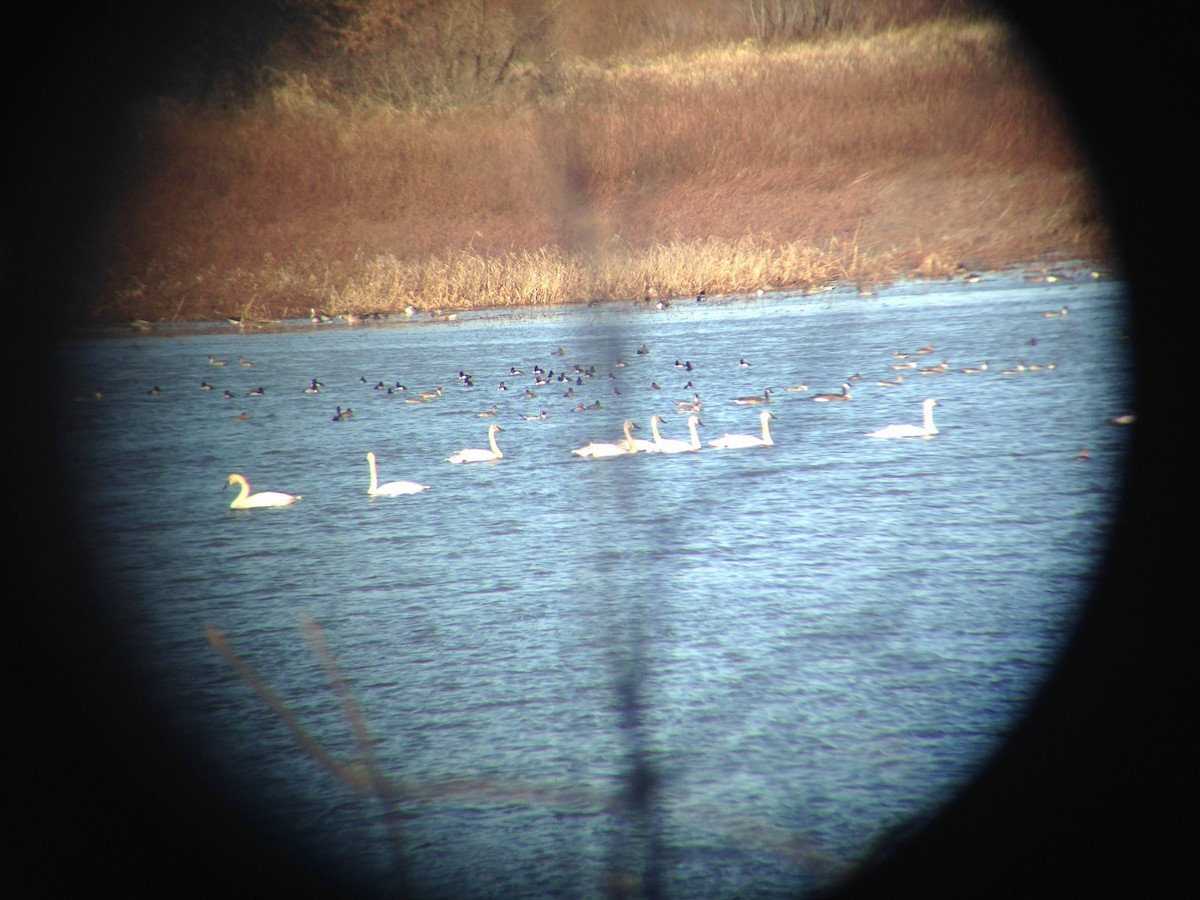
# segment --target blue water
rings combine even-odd
[[[169,727],[258,824],[357,889],[384,893],[397,885],[397,859],[419,896],[599,896],[616,881],[687,897],[784,896],[822,887],[854,866],[895,827],[937,810],[1002,743],[1062,651],[1089,593],[1113,523],[1130,431],[1109,421],[1133,409],[1124,284],[1110,279],[1027,284],[1017,274],[966,284],[902,284],[865,299],[844,291],[675,304],[663,312],[622,305],[343,326],[296,324],[268,334],[211,329],[167,336],[105,338],[64,344],[63,434],[77,470],[79,514],[94,536],[95,581]],[[390,832],[384,801],[351,790],[305,753],[278,716],[208,643],[206,627],[215,628],[326,751],[347,762],[360,756],[342,700],[301,622],[314,620],[368,727],[379,764],[400,793]],[[674,401],[701,394],[704,442],[728,432],[758,433],[758,410],[730,400],[772,388],[774,447],[585,461],[568,452],[592,440],[616,440],[627,417],[649,438],[650,415],[662,414],[664,437],[687,437]],[[292,508],[231,511],[225,479],[242,472],[255,488],[303,494]],[[919,365],[948,361],[949,372],[883,388],[894,353],[933,344]],[[875,441],[864,434],[890,423],[920,423],[922,399],[932,396],[939,433],[933,440]],[[418,480],[430,490],[397,498],[367,497],[367,450],[378,454],[381,480]],[[461,447],[484,447],[488,423],[500,422],[503,461],[455,467],[445,459]],[[595,377],[534,388],[532,367],[595,369]],[[855,374],[850,403],[811,402]],[[423,404],[404,401],[440,385],[444,395]],[[1020,361],[1054,367],[1001,375]],[[332,422],[335,406],[354,408],[354,420]],[[652,789],[638,793],[636,771],[650,771]],[[987,359],[986,374],[960,373]],[[1042,317],[1067,303],[1067,317]]]

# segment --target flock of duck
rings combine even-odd
[[[590,442],[570,451],[572,455],[595,460],[641,454],[687,454],[700,451],[704,445],[697,428],[702,425],[700,395],[695,391],[690,400],[677,401],[677,412],[687,413],[688,439],[664,437],[660,429],[666,420],[658,413],[649,417],[651,438],[633,437],[640,428],[631,418],[623,421],[623,438]],[[231,505],[231,509],[253,509],[293,505],[302,495],[275,491],[254,492],[243,474],[229,474],[226,485],[240,488]],[[763,448],[774,445],[769,423],[776,417],[772,410],[762,409],[758,416],[759,433],[728,433],[708,441],[709,448],[724,450]],[[379,484],[377,457],[372,450],[365,456],[370,477],[366,493],[372,497],[400,497],[427,491],[430,486],[414,481],[391,481]],[[504,432],[504,427],[493,421],[487,428],[487,448],[464,448],[445,458],[453,464],[497,462],[505,457],[496,437]],[[921,425],[890,425],[867,435],[873,438],[931,437],[938,433],[931,413],[937,401],[931,398],[923,403],[924,417]],[[732,398],[735,406],[756,406],[770,403],[775,390],[767,388],[763,394]],[[846,382],[838,393],[812,395],[813,402],[851,401],[850,383]],[[445,394],[442,386],[412,397],[412,402],[429,402]],[[353,409],[338,407],[333,420],[342,422],[354,417]],[[489,419],[499,411],[494,402],[491,409],[474,415]],[[521,416],[528,420],[548,418],[544,409],[539,414]],[[314,379],[307,392],[318,392],[322,383]],[[582,383],[583,373],[563,379]],[[466,373],[459,373],[463,384],[472,383]],[[545,373],[539,371],[537,378],[548,384]],[[408,390],[397,384],[390,390]],[[514,366],[509,374],[521,376]],[[500,382],[498,390],[507,390],[505,383]],[[809,390],[803,385],[791,390]],[[679,364],[690,371],[691,364]]]
[[[614,440],[591,441],[570,451],[574,456],[589,459],[621,458],[637,454],[675,454],[699,452],[704,447],[698,429],[702,424],[700,395],[690,379],[685,388],[694,390],[691,399],[676,401],[676,413],[686,414],[687,438],[663,436],[664,417],[656,413],[649,418],[650,437],[637,437],[640,426],[630,418],[622,422],[622,435]],[[757,433],[728,433],[707,442],[707,447],[720,450],[763,448],[774,446],[770,422],[777,417],[769,407],[776,389],[768,387],[762,393],[731,398],[735,406],[760,406]],[[935,351],[931,344],[910,352],[895,351],[890,366],[894,375],[874,382],[884,389],[904,384],[905,373],[932,377],[952,371],[948,361],[922,366],[919,361]],[[569,399],[596,375],[595,367],[573,366],[556,373],[533,366],[533,384],[522,393],[527,400],[537,396],[532,389],[566,389],[562,396]],[[243,474],[229,474],[225,485],[239,489],[230,506],[235,509],[289,506],[301,499],[301,495],[274,491],[254,492]],[[923,400],[920,423],[891,424],[865,434],[872,439],[932,438],[939,433],[933,414],[938,401],[930,396]],[[505,457],[497,438],[505,429],[496,422],[487,427],[487,446],[459,449],[445,459],[455,465],[498,462]],[[376,453],[366,453],[369,478],[366,494],[375,498],[418,494],[430,489],[428,485],[413,481],[393,481],[379,484]],[[373,383],[363,375],[358,382],[390,395],[403,395],[405,403],[428,403],[445,396],[443,385],[424,392],[409,392],[403,384]],[[808,398],[814,403],[844,403],[853,400],[852,384],[863,379],[858,372],[843,381],[838,391],[812,393]],[[1014,367],[997,371],[1001,376],[1055,369],[1054,363],[1030,364],[1022,361]],[[513,365],[495,387],[500,393],[516,389],[524,373]],[[958,369],[963,375],[981,375],[990,371],[987,359],[977,366]],[[336,423],[354,418],[353,408],[338,406],[332,418]],[[325,385],[315,377],[302,389],[305,394],[320,394]],[[689,375],[696,369],[691,361],[676,360],[673,367]],[[474,377],[461,370],[457,377],[466,388],[475,386]],[[1041,314],[1048,319],[1067,316],[1068,306]],[[480,419],[498,416],[499,408],[494,403],[489,410],[475,413]],[[549,414],[545,410],[520,416],[527,421],[546,419]],[[580,401],[573,411],[603,408],[599,400],[589,404]],[[210,354],[209,365],[221,368],[231,363]],[[808,384],[786,386],[787,392],[808,392]],[[236,363],[248,369],[255,364],[243,356]],[[261,397],[265,392],[261,386],[249,391],[248,396]],[[636,351],[639,356],[647,356],[651,350],[645,343]],[[1132,416],[1114,418],[1116,424],[1131,424]],[[737,365],[750,370],[752,363],[742,356]],[[201,390],[215,390],[207,381],[201,381]],[[250,414],[242,412],[234,421],[246,421]],[[552,357],[563,357],[562,348],[552,351]],[[651,391],[661,389],[657,382],[651,382]],[[626,363],[617,359],[616,368],[624,368]],[[160,391],[156,385],[148,393],[158,395]],[[224,396],[231,399],[234,395],[226,389]],[[614,384],[613,392],[622,393]]]

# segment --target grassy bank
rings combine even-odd
[[[1052,258],[1108,260],[1110,237],[1089,175],[1060,111],[1019,55],[1012,34],[996,20],[955,18],[809,42],[745,40],[603,61],[559,55],[552,71],[528,65],[513,89],[471,102],[398,106],[360,97],[352,103],[311,72],[292,71],[250,105],[224,112],[161,102],[141,122],[138,178],[123,197],[106,232],[93,317],[102,321],[215,319],[230,315],[273,317],[306,313],[310,305],[330,312],[459,309],[713,294],[844,281],[867,284]]]

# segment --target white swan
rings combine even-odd
[[[923,424],[919,426],[906,424],[902,425],[890,425],[877,431],[868,434],[867,437],[882,438],[931,437],[939,433],[933,421],[932,409],[937,403],[936,399],[930,398],[923,401]]]
[[[701,443],[697,431],[697,426],[701,423],[698,415],[693,414],[688,417],[688,426],[691,440],[667,439],[662,438],[659,432],[658,425],[662,420],[661,416],[656,415],[652,417],[652,430],[654,434],[657,452],[672,453],[700,451]]]
[[[368,452],[366,456],[370,471],[370,487],[367,493],[372,496],[394,496],[418,493],[428,489],[428,486],[413,481],[396,481],[379,485],[376,464],[376,457],[374,452]]]
[[[632,429],[639,428],[632,420],[626,420],[623,424],[624,433],[625,437],[623,441],[611,443],[590,443],[583,447],[570,451],[575,455],[588,458],[603,458],[635,454],[639,448],[631,433]]]
[[[251,489],[247,480],[241,474],[229,474],[226,485],[238,485],[240,489],[238,496],[230,504],[231,509],[243,509],[267,507],[278,507],[290,505],[303,498],[298,495],[293,495],[281,492],[268,491],[251,494]]]
[[[756,436],[744,434],[727,434],[722,437],[709,442],[710,447],[726,449],[772,446],[774,443],[769,432],[769,420],[775,417],[773,413],[764,410],[760,413],[761,429],[761,436]]]
[[[495,434],[504,430],[497,424],[490,424],[488,431],[490,449],[463,449],[450,456],[447,461],[453,463],[485,462],[503,459],[503,455],[497,444]]]

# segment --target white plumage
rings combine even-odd
[[[623,425],[625,438],[623,442],[605,443],[592,443],[572,451],[574,455],[587,458],[599,458],[623,456],[633,454],[638,451],[638,446],[631,434],[631,430],[639,427],[630,420],[626,420]]]
[[[237,485],[240,489],[238,496],[230,504],[231,509],[243,509],[288,506],[301,499],[300,495],[293,495],[281,492],[268,491],[252,494],[248,481],[241,474],[229,474],[226,485]]]
[[[370,486],[367,493],[372,496],[395,496],[418,493],[428,489],[428,486],[412,481],[395,481],[379,485],[376,464],[376,457],[374,452],[368,452],[366,457],[369,465],[370,473]]]
[[[769,420],[776,417],[769,411],[764,410],[760,413],[761,431],[761,436],[742,434],[727,434],[708,443],[710,447],[724,449],[747,448],[753,447],[772,446],[774,443],[769,431]]]
[[[655,451],[665,453],[693,452],[701,450],[701,444],[696,427],[701,424],[699,416],[693,414],[688,417],[688,424],[690,440],[673,439],[661,438],[658,425],[662,421],[662,417],[658,415],[652,417],[652,430],[654,434]]]
[[[890,425],[874,432],[868,433],[867,437],[882,438],[931,437],[937,434],[938,430],[933,421],[932,409],[937,403],[935,399],[930,398],[923,401],[923,422],[921,426],[907,424],[897,425]]]
[[[504,457],[498,446],[495,435],[503,429],[497,424],[491,424],[488,431],[490,449],[466,449],[460,450],[448,458],[449,462],[457,464],[462,463],[495,461]]]

